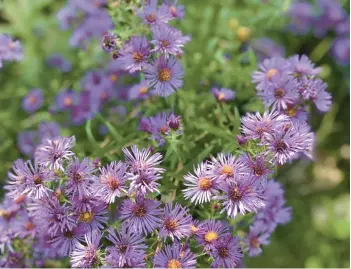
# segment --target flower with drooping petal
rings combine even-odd
[[[93,174],[96,170],[94,166],[89,158],[85,158],[81,161],[75,156],[70,163],[66,170],[66,174],[69,180],[65,183],[66,191],[67,195],[78,195],[79,199],[81,199],[85,196],[92,194],[92,190],[91,187],[92,183],[97,182],[97,177]]]
[[[73,136],[69,138],[65,137],[58,137],[51,139],[47,139],[40,145],[38,147],[35,152],[35,162],[41,165],[44,165],[50,169],[60,170],[64,171],[63,164],[64,162],[69,160],[75,154],[71,150],[75,145],[75,137]]]
[[[123,201],[120,211],[121,215],[121,220],[122,218],[124,224],[129,226],[134,232],[146,234],[153,232],[156,228],[160,227],[160,219],[161,209],[159,208],[160,202],[150,199],[146,199],[141,196],[137,196],[135,202],[130,199]]]
[[[156,254],[153,260],[153,265],[154,267],[165,268],[195,268],[196,266],[196,255],[191,252],[188,248],[184,249],[183,247],[176,243],[172,244],[174,245],[166,245],[163,250],[162,250]]]
[[[187,187],[183,191],[185,199],[190,199],[190,203],[200,204],[205,203],[211,201],[212,197],[218,194],[217,187],[217,183],[214,178],[209,175],[209,169],[207,163],[201,163],[196,167],[194,167],[194,174],[188,173],[184,178],[185,183],[183,184]]]
[[[100,168],[100,173],[99,180],[95,182],[92,186],[93,191],[97,197],[101,200],[109,204],[114,203],[116,198],[121,196],[127,192],[126,188],[125,183],[127,179],[127,167],[124,163],[119,161],[120,162],[113,162],[106,166],[107,167]]]
[[[88,268],[101,267],[103,263],[103,259],[102,254],[100,248],[102,247],[100,246],[101,234],[95,231],[90,233],[85,234],[85,241],[86,245],[81,244],[83,243],[77,242],[74,251],[71,252],[70,257],[70,262],[72,267],[81,268]]]
[[[183,79],[184,73],[180,63],[173,57],[167,58],[163,56],[158,57],[160,58],[155,59],[153,63],[148,65],[148,66],[145,70],[145,76],[146,80],[150,83],[150,86],[157,95],[164,97],[166,97],[170,95],[183,86]]]
[[[164,210],[163,214],[161,217],[162,222],[159,233],[159,237],[165,240],[169,237],[174,241],[176,237],[179,241],[182,238],[190,236],[191,228],[192,218],[187,209],[183,207],[179,204],[175,204],[174,208],[172,208],[172,204],[166,204]]]
[[[22,108],[28,113],[32,113],[36,111],[42,106],[43,100],[43,93],[41,89],[34,89],[30,91],[29,91],[27,95],[23,98],[22,103]]]
[[[206,250],[210,250],[214,248],[216,242],[222,238],[227,234],[230,234],[228,224],[222,221],[216,220],[208,220],[200,223],[197,227],[198,230],[196,234],[196,239],[199,245],[203,245],[205,249]]]
[[[213,264],[212,262],[212,267],[219,268],[237,268],[240,262],[243,257],[243,255],[239,242],[239,237],[236,236],[234,237],[229,234],[227,234],[217,242],[216,242],[215,246],[211,255],[214,259]]]
[[[235,218],[239,214],[244,215],[248,212],[257,212],[258,209],[265,206],[264,199],[261,193],[255,185],[255,179],[249,176],[243,178],[239,181],[220,185],[221,189],[224,193],[216,197],[217,199],[222,201],[223,208],[220,213],[227,212],[228,217]]]
[[[131,263],[133,259],[140,257],[139,260],[143,258],[145,254],[147,247],[145,244],[145,239],[138,233],[133,231],[126,225],[122,225],[121,230],[108,229],[108,234],[106,238],[114,245],[106,248],[108,255],[110,259],[115,261],[119,267],[123,267],[123,265]]]
[[[213,94],[218,102],[225,102],[233,100],[235,97],[235,92],[233,90],[225,88],[218,89],[216,88],[212,88],[211,90]]]

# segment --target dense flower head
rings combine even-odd
[[[225,236],[225,235],[230,234],[229,227],[227,223],[222,221],[216,220],[209,220],[201,222],[200,222],[198,226],[197,225],[196,239],[199,244],[204,246],[205,250],[212,250],[214,247],[216,242]]]
[[[255,180],[257,184],[263,186],[261,187],[265,187],[268,175],[272,173],[273,172],[272,167],[267,157],[262,154],[258,154],[255,156],[251,156],[250,154],[246,154],[240,157],[247,171]]]
[[[239,243],[239,237],[234,237],[229,234],[228,234],[216,242],[215,246],[211,255],[214,259],[213,264],[212,262],[212,267],[219,268],[221,267],[226,268],[237,268],[243,256],[242,250]]]
[[[190,203],[200,204],[210,202],[213,197],[218,194],[217,187],[217,182],[210,174],[208,164],[203,162],[196,167],[194,167],[194,174],[188,173],[184,178],[184,184],[186,188],[183,191],[185,199],[190,199]]]
[[[191,252],[189,248],[184,249],[181,245],[175,243],[171,245],[166,245],[163,250],[162,250],[156,254],[153,260],[153,266],[157,268],[194,268],[196,265],[196,255]]]
[[[49,169],[62,170],[63,172],[63,166],[64,162],[69,161],[74,154],[71,150],[75,145],[75,137],[73,136],[69,138],[67,137],[57,137],[50,139],[46,139],[42,144],[38,146],[34,154],[35,158],[35,162],[39,164],[48,167]]]
[[[1,62],[6,61],[19,61],[23,59],[23,54],[22,47],[21,43],[17,40],[18,41],[15,41],[9,36],[5,34],[0,34],[0,69],[4,63]]]
[[[172,57],[167,58],[163,56],[161,56],[152,62],[154,63],[149,64],[145,70],[145,76],[146,80],[150,83],[150,86],[157,95],[164,97],[166,97],[170,95],[183,86],[183,79],[184,73],[180,63],[176,58]]]
[[[211,90],[213,94],[218,102],[225,102],[233,100],[235,97],[235,92],[233,90],[225,88],[220,88],[220,89],[213,87]]]
[[[33,90],[29,91],[27,95],[23,98],[22,103],[22,109],[28,113],[32,113],[36,111],[42,106],[43,100],[43,93],[41,89],[31,89]]]

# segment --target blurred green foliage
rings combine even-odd
[[[121,148],[135,143],[142,147],[151,143],[146,135],[136,131],[138,120],[135,116],[140,112],[147,116],[153,115],[160,111],[172,111],[181,115],[185,133],[180,136],[174,135],[167,138],[166,146],[158,150],[165,155],[164,166],[169,169],[161,183],[162,200],[166,201],[175,198],[182,199],[182,194],[171,191],[181,184],[183,175],[191,170],[193,166],[209,156],[221,151],[230,152],[236,150],[238,146],[235,137],[239,132],[240,116],[249,111],[263,111],[263,107],[256,95],[250,76],[257,67],[255,56],[250,48],[243,53],[243,46],[253,38],[268,36],[285,46],[288,56],[296,53],[309,55],[316,64],[323,67],[322,77],[329,85],[328,90],[333,94],[333,107],[325,116],[312,109],[310,119],[317,136],[316,155],[315,162],[300,161],[279,170],[276,177],[285,186],[288,203],[293,209],[293,221],[287,225],[278,228],[272,237],[271,243],[260,257],[246,260],[247,267],[349,267],[349,207],[349,121],[349,69],[338,66],[328,54],[331,39],[319,40],[310,35],[304,37],[291,35],[285,31],[286,17],[282,15],[291,4],[290,0],[275,1],[243,0],[185,0],[180,2],[185,5],[186,15],[183,21],[175,23],[184,33],[192,36],[192,40],[186,47],[182,62],[185,69],[185,80],[183,89],[166,99],[152,98],[135,108],[128,104],[128,113],[125,120],[113,114],[108,117],[102,112],[84,126],[65,128],[64,135],[76,135],[78,144],[74,151],[80,156],[103,157],[104,161],[114,160],[121,157]],[[4,0],[0,6],[0,32],[11,34],[22,41],[25,57],[22,62],[7,64],[0,72],[0,156],[1,160],[0,175],[5,181],[6,172],[20,155],[16,145],[16,136],[19,131],[35,129],[42,120],[53,120],[64,121],[64,115],[53,116],[46,111],[60,88],[72,87],[79,91],[81,78],[87,70],[106,66],[109,57],[102,52],[97,40],[85,50],[71,48],[68,43],[70,32],[64,32],[59,29],[55,13],[66,2],[62,0]],[[144,28],[135,29],[138,21],[126,3],[120,0],[109,3],[110,14],[117,26],[115,31],[123,40],[133,34],[146,32]],[[43,88],[45,97],[45,106],[41,111],[30,116],[21,110],[21,99],[31,87]],[[55,52],[59,52],[72,61],[74,70],[67,75],[46,67],[45,58]],[[210,87],[215,83],[234,89],[238,95],[230,104],[218,104],[209,92]],[[203,218],[213,217],[214,209],[197,207],[196,213]],[[109,134],[103,138],[96,130],[102,122],[109,130]],[[345,8],[349,6],[349,1],[344,1]]]

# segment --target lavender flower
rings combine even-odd
[[[326,112],[330,110],[332,97],[331,96],[327,91],[326,93],[327,84],[322,81],[323,80],[318,79],[316,80],[315,80],[311,90],[310,91],[309,95],[312,100],[316,106],[318,110],[322,112]]]
[[[253,49],[260,62],[267,58],[276,57],[284,57],[285,55],[285,48],[277,43],[271,39],[267,37],[263,37],[253,41],[252,46]]]
[[[57,68],[62,72],[70,72],[72,68],[72,63],[59,54],[55,54],[53,55],[52,55],[47,58],[47,62],[48,66]]]
[[[184,177],[186,189],[183,190],[184,195],[185,199],[190,199],[190,203],[200,204],[205,203],[211,201],[212,197],[218,194],[217,187],[217,183],[214,179],[210,177],[207,163],[201,163],[196,167],[194,169],[195,175],[189,173]]]
[[[42,106],[43,98],[43,93],[41,89],[33,89],[23,98],[22,103],[22,109],[28,113],[32,113],[36,111]]]
[[[150,42],[154,45],[154,49],[150,52],[163,53],[167,59],[171,55],[176,56],[183,53],[182,49],[186,43],[190,41],[190,37],[182,35],[181,31],[174,28],[172,28],[165,24],[160,25],[156,26],[151,29],[153,36],[153,40]]]
[[[214,258],[214,262],[212,263],[212,267],[216,267],[217,268],[221,267],[226,268],[234,268],[238,266],[240,262],[243,257],[243,254],[239,244],[239,237],[234,237],[229,234],[227,235],[226,235],[215,244],[215,247],[210,255]]]
[[[339,65],[345,66],[350,65],[350,41],[349,37],[339,37],[334,40],[332,45],[331,52],[332,56],[333,56]]]
[[[164,7],[169,9],[169,12],[172,18],[177,19],[182,19],[184,16],[184,6],[182,5],[177,5],[178,0],[165,0],[163,4],[161,4],[165,6]]]
[[[60,111],[66,110],[71,108],[75,105],[77,105],[79,97],[78,93],[70,89],[64,89],[59,92],[56,97],[56,108]]]
[[[38,127],[38,131],[40,139],[40,141],[44,141],[47,139],[52,139],[58,137],[60,134],[60,125],[56,122],[49,122],[43,121],[45,122],[41,122]]]
[[[183,84],[183,79],[184,73],[182,68],[179,62],[173,57],[167,59],[163,56],[158,57],[153,63],[148,65],[148,66],[145,70],[145,77],[147,81],[149,81],[151,87],[153,87],[155,93],[163,97],[166,97],[173,93],[180,88]]]
[[[155,26],[156,25],[168,23],[168,21],[172,19],[172,17],[167,7],[166,6],[162,6],[159,8],[157,8],[157,4],[158,0],[149,0],[143,5],[142,9],[137,12],[138,16],[142,19],[144,24]]]
[[[157,181],[162,178],[160,175],[155,172],[143,172],[136,174],[130,173],[129,175],[130,185],[129,189],[129,193],[133,193],[134,192],[138,195],[140,194],[145,195],[149,193],[156,192],[160,193],[159,192],[158,188],[160,184]]]
[[[214,220],[208,220],[199,224],[197,227],[198,230],[196,234],[196,239],[199,245],[203,245],[206,251],[207,250],[212,250],[215,246],[216,242],[225,236],[225,235],[230,234],[228,227],[228,226],[225,222]]]
[[[116,197],[120,197],[127,192],[125,184],[127,177],[126,172],[128,167],[124,163],[120,162],[111,162],[106,168],[104,167],[100,169],[100,173],[99,180],[92,185],[92,189],[93,189],[97,197],[103,201],[109,204],[115,202]]]
[[[51,139],[47,139],[40,145],[39,145],[34,154],[35,158],[35,162],[39,164],[48,167],[49,169],[62,170],[63,172],[63,166],[64,162],[69,160],[75,154],[71,150],[75,144],[75,137],[73,136],[69,138],[65,137],[58,137]]]
[[[218,89],[216,88],[212,88],[211,90],[213,94],[218,102],[225,102],[233,100],[235,97],[235,92],[233,90],[225,88]]]
[[[100,245],[101,235],[97,232],[92,232],[85,235],[86,246],[79,242],[78,241],[74,250],[70,256],[70,260],[72,267],[85,268],[91,268],[98,267],[102,266],[103,260],[102,254],[100,249]]]
[[[290,74],[292,75],[299,78],[303,76],[314,76],[320,73],[321,72],[321,68],[315,68],[314,65],[306,55],[298,56],[300,55],[294,55],[287,60],[290,64],[289,70],[290,68]]]
[[[66,174],[68,178],[68,180],[65,185],[66,187],[66,193],[70,195],[78,195],[79,199],[81,199],[85,196],[92,194],[91,185],[92,183],[97,181],[96,177],[93,173],[95,172],[95,168],[92,163],[88,158],[84,158],[81,163],[78,158],[74,157],[66,170]]]
[[[0,69],[2,66],[2,62],[3,60],[10,61],[19,61],[23,59],[23,54],[22,47],[19,41],[13,41],[11,37],[5,34],[0,34]]]
[[[94,231],[94,230],[98,231],[103,229],[108,220],[107,213],[107,206],[106,204],[101,202],[100,203],[96,203],[92,204],[90,210],[80,211],[76,212],[76,216],[77,216],[79,221],[83,226],[83,227],[89,231]]]
[[[264,200],[259,190],[255,186],[255,179],[251,177],[246,177],[235,183],[231,182],[231,183],[220,186],[224,194],[215,197],[220,200],[223,200],[222,204],[223,208],[220,213],[227,212],[228,217],[235,218],[239,212],[242,215],[244,215],[248,212],[257,212],[257,210],[265,205]]]
[[[145,80],[133,86],[129,89],[129,99],[131,100],[144,99],[152,95],[150,94],[149,89],[149,83]]]
[[[119,53],[121,53],[117,60],[121,65],[121,66],[127,70],[131,73],[141,70],[146,66],[148,59],[150,55],[150,46],[148,41],[145,36],[133,36],[129,42],[125,45]]]
[[[21,153],[26,155],[30,157],[33,156],[34,153],[37,145],[36,145],[38,138],[38,133],[35,131],[23,131],[25,132],[20,132],[17,136],[17,145]]]
[[[108,233],[107,239],[113,243],[113,246],[107,247],[108,258],[114,261],[119,267],[123,267],[126,264],[132,263],[133,259],[142,260],[145,254],[147,247],[144,243],[144,238],[138,233],[134,232],[125,225],[122,225],[121,230],[108,229]]]
[[[155,267],[166,268],[194,268],[196,265],[196,256],[189,250],[191,249],[183,249],[180,245],[175,243],[176,244],[170,245],[166,245],[164,249],[156,254],[153,261],[153,266]]]
[[[121,214],[121,218],[124,224],[129,226],[134,232],[139,233],[147,234],[152,232],[160,226],[160,221],[159,217],[162,211],[159,208],[160,202],[150,199],[146,199],[141,196],[137,196],[135,202],[129,199],[123,201],[120,212]]]
[[[261,245],[268,245],[269,241],[270,233],[264,232],[262,230],[261,225],[259,222],[255,222],[253,226],[250,227],[250,230],[244,242],[246,246],[245,251],[248,251],[248,255],[251,257],[257,256],[262,253]]]
[[[288,14],[292,21],[290,25],[289,26],[290,31],[291,31],[298,34],[307,34],[310,29],[312,24],[315,19],[313,8],[311,4],[306,1],[294,1],[290,7],[288,11]]]
[[[162,225],[159,232],[159,237],[166,240],[169,235],[174,242],[175,238],[179,239],[190,236],[191,231],[191,227],[192,217],[188,214],[188,210],[177,203],[172,210],[172,204],[165,204],[164,212],[161,218],[162,222]]]
[[[113,34],[107,34],[103,36],[101,44],[103,49],[108,52],[112,52],[117,46],[117,41],[116,43],[117,37],[117,35]]]
[[[267,179],[267,176],[273,172],[272,168],[267,159],[267,156],[262,155],[258,154],[254,157],[248,154],[245,155],[240,158],[247,169],[248,170],[250,175],[255,179],[255,181],[263,187],[265,187]]]

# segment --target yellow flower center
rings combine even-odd
[[[181,265],[180,261],[179,261],[175,259],[170,259],[172,260],[169,260],[167,264],[167,268],[174,268],[174,269],[178,268],[182,268]]]
[[[71,106],[72,104],[72,98],[68,97],[67,96],[64,100],[64,105],[67,106]]]
[[[207,233],[206,233],[205,237],[205,241],[210,243],[211,242],[218,239],[218,235],[215,231],[211,231]]]
[[[228,176],[232,176],[233,174],[233,169],[232,167],[228,165],[224,165],[221,170],[221,174],[224,175],[222,174],[227,174]]]
[[[260,245],[260,243],[257,237],[254,237],[250,239],[250,245],[255,248],[258,248]]]
[[[142,87],[139,89],[139,93],[142,94],[146,94],[148,90],[148,88],[146,87]]]
[[[30,96],[29,99],[29,103],[31,104],[35,104],[37,102],[37,98],[33,96]]]
[[[278,73],[278,70],[276,69],[269,69],[266,74],[267,79],[270,80],[272,80],[270,79]]]
[[[118,76],[115,74],[111,74],[110,76],[110,80],[114,82],[118,80]]]
[[[196,226],[192,225],[191,226],[191,232],[194,233],[195,233],[199,230]]]
[[[217,96],[218,100],[219,101],[220,101],[224,99],[225,98],[225,94],[223,93],[219,93],[218,98]]]
[[[147,14],[146,18],[149,23],[152,23],[156,21],[156,17],[155,13],[152,13],[148,15]]]
[[[178,222],[175,220],[168,220],[167,222],[166,220],[165,227],[166,229],[170,231],[174,231],[178,226]]]
[[[290,108],[286,110],[286,114],[290,117],[294,117],[296,115],[297,111],[298,110],[294,107]]]
[[[205,178],[201,178],[199,181],[199,188],[202,190],[207,190],[211,188],[212,186],[212,181],[209,179]]]
[[[80,212],[79,219],[82,222],[89,223],[93,220],[94,214],[90,212],[82,212],[81,214]]]
[[[164,68],[160,70],[158,76],[159,80],[162,82],[166,82],[170,81],[171,77],[171,72],[168,68]]]
[[[245,42],[246,41],[250,38],[251,34],[251,29],[247,27],[240,27],[238,28],[236,33],[238,38],[241,42]]]

